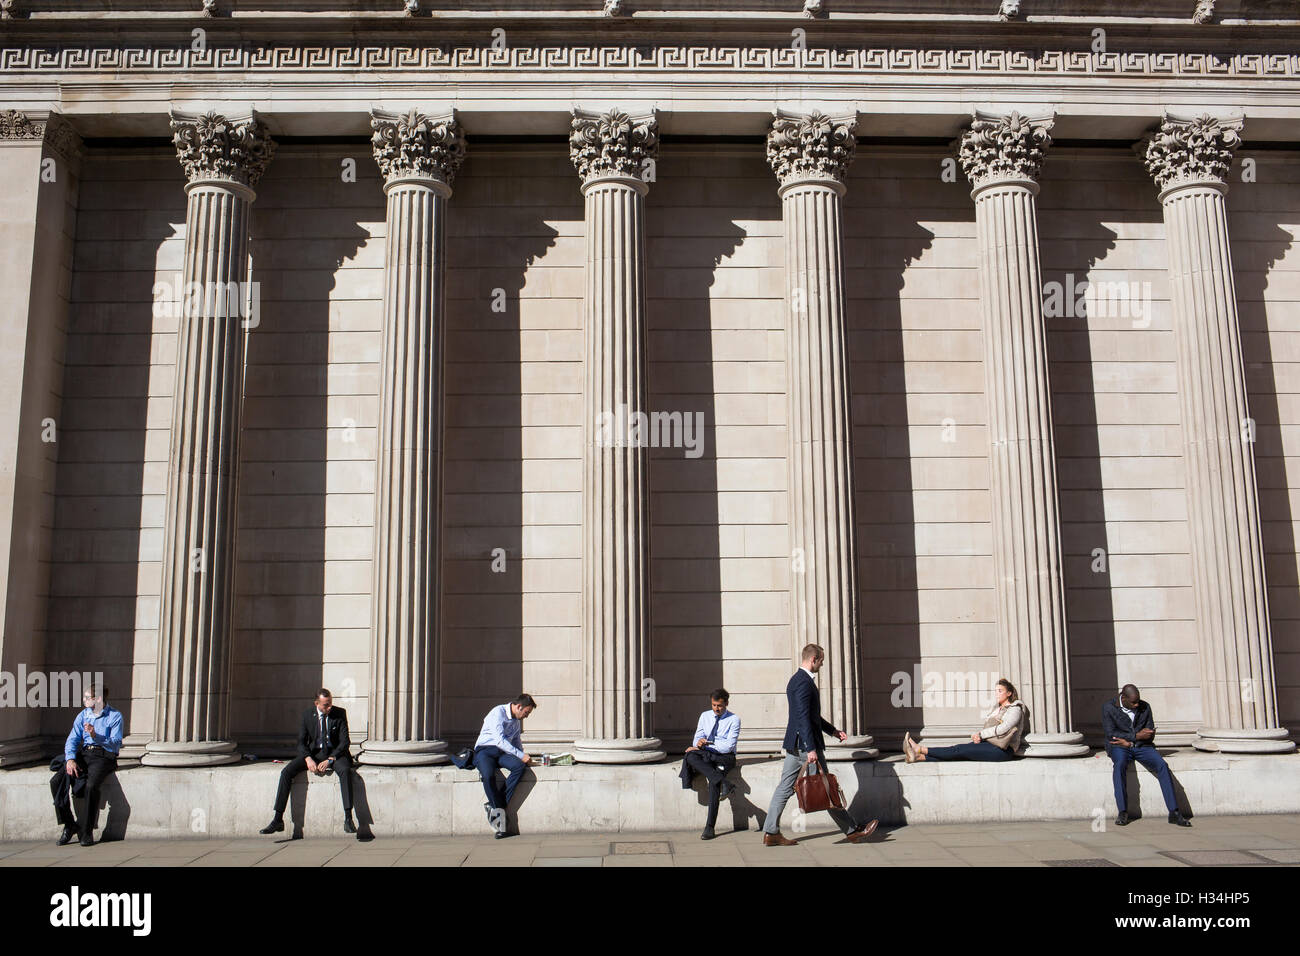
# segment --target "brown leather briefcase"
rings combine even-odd
[[[801,811],[807,813],[836,809],[844,809],[843,794],[834,775],[818,759],[819,773],[813,774],[809,772],[810,765],[805,762],[795,783],[795,789]]]

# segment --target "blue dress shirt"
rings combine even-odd
[[[702,738],[706,739],[705,749],[711,749],[718,753],[734,753],[738,741],[741,723],[739,716],[725,709],[717,725],[717,731],[712,740],[708,740],[714,728],[717,717],[711,709],[701,714],[696,731],[691,741],[692,747]]]
[[[504,704],[493,708],[485,717],[480,734],[475,743],[475,747],[493,746],[522,760],[525,754],[521,747],[521,721],[512,716],[509,704]]]
[[[117,757],[123,738],[122,713],[106,703],[99,717],[95,717],[91,709],[85,708],[78,714],[72,729],[65,743],[65,760],[74,760],[83,745],[96,745]],[[92,722],[93,735],[86,736],[83,726],[87,721]]]

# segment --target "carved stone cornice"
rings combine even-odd
[[[0,140],[38,140],[44,138],[45,126],[44,120],[34,120],[22,111],[11,109],[0,111]]]
[[[1001,0],[998,13],[999,20],[1005,22],[1020,18],[1020,0]]]
[[[1004,181],[1037,181],[1047,150],[1051,143],[1050,133],[1054,120],[1051,115],[1027,116],[1016,111],[1003,114],[976,111],[972,124],[962,134],[959,140],[958,158],[973,189]]]
[[[767,160],[782,187],[798,182],[815,181],[842,183],[847,169],[854,157],[856,146],[856,115],[834,117],[815,111],[805,115],[776,110],[766,141]]]
[[[1245,123],[1241,116],[1222,117],[1205,114],[1194,117],[1177,115],[1165,112],[1160,128],[1143,139],[1139,146],[1146,169],[1162,192],[1179,186],[1209,183],[1225,184],[1234,152],[1241,142],[1240,131]]]
[[[67,162],[77,165],[84,154],[84,147],[80,137],[69,123],[58,113],[43,113],[32,115],[16,110],[2,110],[0,114],[0,142],[15,144],[43,142],[45,146]]]
[[[371,127],[374,131],[371,140],[373,155],[387,184],[405,178],[422,178],[441,182],[450,188],[466,155],[465,135],[453,112],[430,116],[413,109],[403,113],[371,109]]]
[[[657,157],[659,139],[657,117],[654,113],[631,115],[619,109],[612,109],[604,113],[573,109],[569,142],[570,157],[584,185],[596,179],[615,177],[642,179],[646,164]]]
[[[290,71],[314,78],[342,72],[405,71],[412,73],[478,74],[509,70],[567,72],[579,75],[614,72],[632,74],[649,71],[683,76],[714,69],[764,82],[769,74],[783,75],[798,69],[839,76],[893,76],[1059,78],[1072,82],[1081,77],[1179,79],[1209,79],[1217,83],[1300,78],[1300,53],[1225,48],[1216,50],[1142,48],[1095,50],[1048,45],[1039,50],[990,48],[971,42],[888,41],[866,36],[845,39],[833,47],[793,48],[786,34],[782,43],[663,38],[641,45],[592,39],[576,44],[521,36],[504,49],[494,49],[474,35],[452,32],[432,40],[401,34],[401,42],[366,37],[343,41],[319,38],[230,45],[213,42],[201,49],[125,36],[112,41],[53,38],[46,42],[0,46],[0,72],[8,74],[174,74],[192,71],[221,75],[256,73],[272,76]]]
[[[190,184],[205,182],[232,183],[253,188],[258,183],[275,151],[275,142],[254,112],[243,116],[227,117],[212,111],[202,114],[172,110],[170,121],[177,155]]]
[[[1193,22],[1197,24],[1213,23],[1215,16],[1215,0],[1197,0],[1196,6],[1193,15]]]

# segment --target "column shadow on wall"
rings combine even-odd
[[[350,509],[340,508],[332,519],[327,508],[330,460],[365,461],[378,432],[347,405],[330,418],[332,316],[345,341],[352,316],[331,301],[331,293],[350,294],[339,282],[340,271],[371,238],[357,219],[362,214],[383,221],[384,202],[376,172],[359,162],[357,183],[343,182],[335,152],[282,145],[259,186],[251,223],[251,277],[260,296],[260,312],[248,320],[240,457],[230,730],[241,751],[276,757],[295,756],[294,731],[322,684],[331,690],[338,705],[351,712],[354,725],[368,693],[362,673],[349,673],[338,682],[326,677],[326,628],[367,627],[362,620],[326,619],[326,604],[335,596],[370,595],[370,574],[352,573],[326,584],[329,526],[369,520],[366,516],[344,517]],[[356,403],[357,388],[341,384],[332,389],[346,403]],[[336,364],[350,360],[346,349],[336,349]]]
[[[1100,716],[1102,702],[1115,694],[1120,682],[1116,659],[1115,614],[1110,568],[1111,550],[1106,519],[1095,380],[1088,303],[1077,290],[1116,244],[1117,233],[1099,222],[1085,222],[1078,216],[1054,215],[1050,209],[1039,212],[1040,242],[1054,439],[1070,671],[1071,716],[1075,728],[1091,747],[1103,744]],[[1101,322],[1126,321],[1098,315]]]
[[[1274,265],[1283,260],[1293,244],[1293,234],[1271,223],[1261,236],[1251,236],[1251,241],[1264,249],[1260,267],[1244,269],[1234,263],[1243,361],[1248,393],[1248,413],[1256,421],[1255,461],[1262,543],[1266,570],[1279,725],[1290,728],[1294,737],[1300,724],[1300,591],[1297,570],[1295,527],[1290,493],[1300,482],[1293,482],[1287,468],[1287,452],[1282,439],[1283,424],[1265,294]]]
[[[683,440],[693,433],[698,446],[648,448],[650,475],[651,678],[655,680],[654,734],[662,739],[670,760],[680,760],[712,691],[723,685],[724,662],[717,428],[713,344],[714,314],[710,294],[723,261],[734,254],[746,236],[731,205],[697,205],[683,216],[681,206],[655,201],[660,196],[672,197],[673,182],[688,179],[683,169],[685,157],[667,154],[658,161],[659,182],[651,188],[646,206],[647,258],[647,411],[681,414]],[[684,431],[688,421],[696,424],[692,433]]]
[[[862,689],[865,731],[874,735],[876,748],[902,751],[902,730],[922,725],[921,685],[896,700],[894,674],[902,672],[910,683],[922,658],[913,470],[901,300],[907,268],[931,247],[935,234],[916,220],[914,211],[890,209],[888,225],[879,231],[850,228],[849,215],[875,215],[881,210],[845,204],[844,255],[847,303],[846,330],[852,408],[851,413],[859,578],[859,684]],[[851,184],[848,199],[870,187],[870,181]],[[887,725],[876,724],[888,713]]]
[[[165,183],[167,200],[147,209],[114,209],[103,194],[112,186],[90,180],[94,172],[121,156],[157,159],[156,149],[101,150],[89,147],[80,194],[88,201],[78,212],[59,428],[48,608],[46,666],[53,670],[102,672],[112,706],[122,711],[125,734],[152,737],[153,727],[132,723],[134,660],[151,658],[148,631],[138,631],[141,562],[161,560],[142,553],[142,523],[147,520],[144,484],[154,326],[175,325],[175,320],[153,318],[154,282],[172,282],[173,275],[155,270],[159,246],[175,235],[172,223],[185,223],[184,176],[173,158],[174,183]],[[76,712],[54,707],[43,714],[42,734],[64,740]],[[116,239],[108,239],[110,220]]]
[[[547,220],[566,216],[547,204],[550,195],[529,185],[532,178],[547,175],[568,159],[559,151],[533,157],[475,151],[472,142],[447,210],[447,331],[444,349],[443,522],[442,544],[443,632],[439,701],[442,736],[453,750],[474,744],[486,712],[526,691],[540,697],[545,689],[525,686],[524,647],[524,560],[549,557],[525,540],[526,526],[564,523],[547,516],[544,491],[558,490],[550,475],[524,481],[523,460],[556,457],[525,447],[525,426],[557,427],[568,423],[551,402],[532,403],[526,423],[523,416],[524,395],[551,392],[550,386],[530,381],[544,365],[530,353],[530,372],[524,373],[523,336],[546,337],[548,327],[522,317],[521,307],[530,268],[555,246],[559,233]],[[503,202],[502,190],[524,189],[519,201]],[[575,210],[566,210],[568,218],[582,219],[580,200]],[[533,590],[549,590],[544,582]]]

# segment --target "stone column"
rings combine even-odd
[[[466,154],[464,135],[452,114],[430,117],[413,110],[404,115],[372,111],[373,153],[384,177],[387,200],[383,352],[378,449],[372,611],[373,624],[368,735],[359,756],[362,763],[393,766],[447,762],[446,743],[438,738],[440,657],[440,598],[439,551],[441,512],[440,450],[442,433],[446,207],[454,177]]]
[[[644,210],[647,164],[655,160],[659,140],[655,115],[630,116],[616,109],[603,114],[574,110],[569,154],[580,176],[585,204],[586,255],[583,504],[583,695],[582,737],[574,742],[576,760],[598,763],[638,763],[662,760],[661,741],[652,735],[653,684],[650,680],[648,465],[646,442],[623,426],[646,412]]]
[[[274,152],[274,142],[254,114],[231,117],[173,112],[171,122],[178,156],[188,179],[181,318],[179,324],[168,472],[154,734],[142,760],[148,766],[207,766],[238,761],[229,732],[229,712],[237,473],[244,356],[244,317],[249,270],[249,223],[256,184]]]
[[[977,113],[973,123],[960,139],[959,159],[973,188],[980,258],[980,283],[991,472],[991,491],[1000,661],[1004,675],[1015,684],[1029,708],[1031,733],[1025,736],[1027,757],[1077,756],[1089,753],[1081,734],[1072,730],[1068,651],[1057,486],[1036,213],[1037,177],[1050,139],[1051,117]]]
[[[20,673],[46,670],[45,643],[56,466],[63,422],[60,415],[68,309],[68,293],[83,148],[79,136],[57,113],[5,110],[0,111],[0,285],[4,307],[0,312],[0,670],[9,676],[11,697],[0,705],[0,767],[12,767],[41,757],[47,749],[41,741],[43,715],[64,719],[69,707],[80,707],[80,681],[73,690],[74,700],[40,702],[46,706],[24,706],[28,689]],[[63,661],[78,672],[100,669],[97,661],[84,658]]]
[[[1193,742],[1197,749],[1235,753],[1280,753],[1294,750],[1286,729],[1279,726],[1253,448],[1254,423],[1249,414],[1225,205],[1226,180],[1243,121],[1239,118],[1166,116],[1159,130],[1143,142],[1145,164],[1159,189],[1166,227],[1187,480],[1188,512],[1201,679],[1203,722]]]
[[[863,759],[878,756],[871,736],[864,733],[853,468],[842,255],[841,206],[846,171],[854,156],[856,116],[831,118],[817,112],[802,116],[777,111],[767,138],[767,159],[778,180],[786,236],[789,520],[792,547],[793,653],[797,662],[806,643],[819,644],[827,655],[819,679],[823,713],[835,726],[849,734],[844,743],[828,740],[827,759]]]

